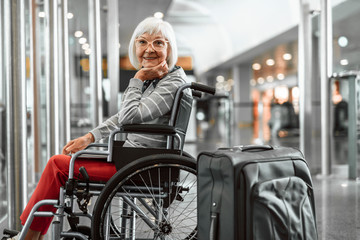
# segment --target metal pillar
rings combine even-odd
[[[70,74],[69,51],[68,20],[67,16],[68,10],[68,0],[61,0],[61,26],[62,24],[61,32],[62,42],[61,40],[62,48],[61,46],[62,52],[61,58],[62,60],[61,68],[62,66],[63,79],[60,83],[62,87],[61,88],[61,99],[63,99],[61,107],[61,114],[62,122],[60,128],[61,133],[62,131],[62,141],[59,145],[64,146],[71,138],[71,134],[70,111]]]
[[[120,58],[120,52],[118,44],[119,44],[119,20],[118,0],[107,0],[108,9],[107,16],[108,20],[107,29],[107,49],[108,47],[107,53],[108,73],[108,77],[110,81],[110,94],[109,111],[109,115],[111,116],[117,113],[119,109],[118,102],[118,95],[120,87],[120,62],[119,64]]]
[[[349,169],[348,173],[349,175],[349,179],[357,179],[358,162],[357,164],[358,146],[358,135],[357,137],[358,131],[357,127],[358,111],[358,103],[357,99],[358,89],[360,74],[349,77],[349,93],[348,116],[348,157]]]
[[[300,103],[299,105],[300,109],[299,113],[300,131],[300,148],[304,154],[308,159],[311,159],[311,151],[312,143],[311,145],[312,133],[311,117],[312,107],[312,65],[312,33],[311,22],[310,5],[308,1],[304,0],[300,0],[300,15],[298,49],[299,54],[298,55],[299,59],[298,68],[298,73],[300,96]]]
[[[46,29],[46,54],[46,76],[47,82],[46,89],[47,108],[46,112],[47,116],[47,158],[49,158],[53,155],[59,153],[59,112],[58,90],[59,86],[58,71],[59,71],[58,66],[58,22],[58,9],[57,0],[49,0],[45,2],[45,11],[48,22]]]
[[[233,101],[234,101],[233,105],[234,107],[233,112],[234,126],[233,130],[237,131],[241,134],[236,134],[232,137],[234,137],[234,144],[238,144],[242,142],[241,140],[243,136],[243,127],[240,126],[245,126],[249,124],[253,121],[252,116],[252,108],[253,104],[250,101],[251,97],[250,96],[250,85],[249,81],[251,78],[251,71],[248,66],[236,65],[232,67],[234,85],[233,88]]]
[[[332,23],[332,17],[331,0],[321,0],[320,32],[320,66],[321,88],[321,172],[323,176],[329,175],[331,172],[330,149],[330,115],[329,117],[330,109],[330,79],[333,73],[332,66]]]
[[[360,71],[347,71],[349,72],[334,73],[332,76],[333,79],[338,79],[347,80],[349,85],[349,89],[348,112],[348,170],[348,175],[349,179],[357,179],[358,171],[357,173],[358,165],[358,107],[359,109],[358,102],[359,83],[360,77]]]
[[[94,128],[102,122],[103,113],[102,104],[102,65],[101,42],[100,15],[100,0],[89,0],[89,26],[90,46],[91,50],[90,57],[90,86],[92,94],[91,95],[91,112],[92,114],[91,119]]]
[[[29,17],[30,25],[30,80],[33,86],[32,91],[32,96],[33,104],[31,114],[31,134],[33,141],[33,162],[32,166],[34,171],[33,172],[31,180],[30,180],[32,184],[35,184],[36,180],[34,175],[40,171],[39,168],[39,162],[41,158],[41,143],[40,145],[41,124],[39,123],[40,119],[40,100],[38,88],[38,83],[36,67],[37,66],[36,51],[36,36],[35,32],[36,26],[36,0],[31,0],[29,6],[29,11],[30,19]]]
[[[7,140],[6,153],[8,186],[7,189],[8,215],[9,227],[15,229],[20,229],[21,225],[19,217],[27,201],[27,170],[26,166],[27,146],[26,141],[27,137],[26,132],[26,77],[25,50],[25,28],[24,19],[25,15],[24,10],[24,1],[18,0],[6,0],[4,3],[4,56],[6,91],[6,107],[7,111],[6,120],[6,134]]]
[[[4,70],[3,58],[4,54],[3,52],[4,47],[3,42],[4,35],[3,28],[3,15],[4,17],[3,8],[3,2],[0,2],[0,79],[4,79],[4,74],[3,76]],[[4,93],[3,89],[5,88],[3,81],[0,84],[0,102],[3,98],[4,100]],[[4,141],[1,141],[0,139],[0,146],[2,146],[1,143],[5,141],[5,138]],[[0,128],[2,127],[1,125]],[[3,150],[4,152],[4,149]]]

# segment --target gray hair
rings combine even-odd
[[[171,25],[167,22],[161,19],[153,17],[148,17],[138,24],[131,38],[129,45],[129,59],[132,65],[137,69],[141,69],[141,64],[138,60],[136,56],[135,42],[136,38],[145,33],[151,34],[161,33],[165,38],[168,42],[170,47],[170,51],[166,60],[169,68],[169,70],[173,68],[177,61],[178,56],[176,43],[175,34]]]

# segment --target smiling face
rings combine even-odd
[[[138,44],[135,44],[137,58],[141,66],[148,68],[149,67],[153,67],[159,64],[166,59],[167,59],[169,51],[169,46],[166,40],[160,33],[151,35],[149,33],[145,33],[141,35],[136,39],[137,43]],[[154,50],[154,45],[158,49]],[[164,44],[166,44],[162,47],[160,46]],[[161,41],[156,41],[156,40],[160,40]]]

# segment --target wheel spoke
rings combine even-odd
[[[106,185],[94,208],[93,224],[99,224],[93,228],[97,233],[93,236],[100,236],[99,239],[104,239],[104,233],[101,229],[105,229],[109,224],[110,234],[110,239],[132,239],[132,232],[135,236],[135,239],[156,239],[173,240],[196,239],[197,225],[197,194],[196,163],[189,164],[190,160],[184,157],[168,155],[159,155],[158,159],[145,157],[136,161],[135,165],[140,167],[125,167],[118,172]],[[104,213],[110,207],[111,221],[105,222]]]

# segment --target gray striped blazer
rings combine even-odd
[[[155,87],[152,83],[144,92],[142,92],[143,84],[144,84],[141,80],[134,78],[130,79],[129,84],[123,95],[121,107],[119,112],[102,123],[97,127],[90,131],[93,135],[96,142],[108,136],[112,130],[116,129],[123,124],[137,124],[141,123],[152,124],[166,124],[169,122],[170,114],[177,88],[186,83],[186,76],[184,70],[181,68],[177,68],[168,74],[157,83]],[[166,139],[165,136],[153,135],[129,134],[125,143],[124,146],[131,147],[164,147],[166,143]]]

